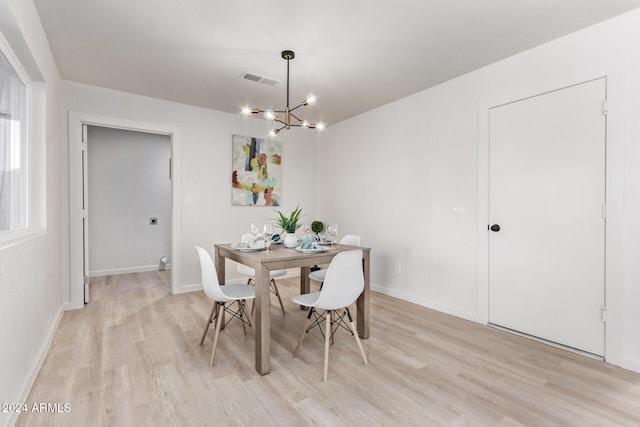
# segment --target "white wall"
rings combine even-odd
[[[102,127],[88,126],[89,271],[91,276],[158,270],[160,257],[171,255],[171,184],[169,170],[169,163],[171,156],[171,141],[170,136]],[[158,219],[156,226],[148,224],[151,217]]]
[[[640,230],[640,148],[640,48],[640,11],[634,11],[520,54],[328,128],[319,147],[318,164],[334,164],[334,170],[319,180],[319,213],[322,219],[339,222],[341,232],[361,234],[363,245],[372,247],[372,281],[377,290],[475,321],[487,321],[486,225],[488,221],[486,172],[488,107],[607,75],[609,109],[607,139],[607,198],[609,213],[607,221],[607,301],[609,320],[607,327],[607,361],[640,371],[640,265],[640,245],[637,240]],[[452,204],[464,202],[464,214],[451,214]],[[396,262],[402,263],[402,275],[396,275],[393,268]],[[440,203],[440,214],[433,213],[434,203]]]
[[[178,254],[173,256],[174,262],[182,261],[177,277],[172,278],[179,291],[196,289],[200,281],[200,271],[194,245],[198,245],[213,251],[213,243],[238,241],[242,233],[247,232],[249,222],[253,219],[263,220],[275,217],[275,213],[271,207],[245,207],[231,206],[231,150],[233,134],[268,137],[269,123],[261,120],[136,95],[132,94],[65,81],[63,85],[63,108],[65,112],[71,111],[170,126],[180,130],[180,172],[177,198],[181,201],[180,222],[179,229],[181,244]],[[317,210],[316,175],[316,148],[318,133],[303,129],[282,132],[277,136],[283,143],[282,197],[280,210],[288,213],[299,204],[308,218],[314,217]],[[238,278],[234,264],[227,265],[227,277],[231,280]],[[70,290],[67,286],[65,290],[65,302],[70,301]],[[184,204],[186,194],[191,195],[191,204]],[[64,197],[68,207],[68,192]],[[65,138],[69,135],[65,125]]]
[[[46,106],[45,140],[46,150],[46,227],[45,234],[0,250],[0,344],[0,403],[26,402],[27,394],[43,360],[62,311],[61,230],[61,176],[60,161],[61,139],[60,78],[35,8],[31,1],[17,0],[0,0],[0,30],[17,55],[33,81],[43,81],[45,86]],[[0,412],[0,426],[8,425],[15,420],[14,414]]]

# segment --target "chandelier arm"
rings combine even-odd
[[[290,111],[293,111],[303,106],[308,105],[304,102],[290,109]]]
[[[255,109],[251,111],[253,114],[263,113],[267,111],[268,110],[257,109]],[[287,111],[283,110],[271,110],[275,113],[284,113]]]
[[[289,114],[294,118],[299,121],[302,121],[302,119],[301,119],[292,113]]]

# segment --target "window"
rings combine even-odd
[[[4,52],[0,51],[0,233],[24,229],[29,226],[29,197],[28,168],[29,164],[28,137],[28,131],[27,86],[19,76]]]
[[[27,239],[36,238],[46,233],[46,147],[45,143],[46,85],[41,71],[37,66],[31,52],[23,49],[20,57],[14,52],[0,31],[0,250],[19,244]],[[26,70],[22,65],[26,63],[31,65]]]

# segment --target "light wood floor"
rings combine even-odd
[[[197,344],[211,305],[202,292],[169,296],[168,276],[164,271],[99,278],[91,281],[92,302],[83,309],[64,313],[50,351],[28,399],[29,405],[37,402],[70,403],[71,413],[25,413],[18,420],[18,426],[200,426],[204,425],[273,426],[329,425],[334,426],[384,426],[407,425],[448,426],[477,426],[640,425],[640,375],[575,354],[375,293],[372,297],[371,339],[363,341],[370,363],[364,366],[351,335],[340,334],[330,353],[329,382],[322,383],[323,341],[316,328],[304,341],[299,359],[291,356],[306,315],[289,300],[298,291],[297,279],[280,280],[279,285],[288,314],[284,320],[276,300],[272,305],[272,372],[262,378],[254,369],[254,345],[250,336],[244,337],[239,322],[232,322],[222,333],[214,368],[208,367],[214,329],[210,328],[204,347]]]

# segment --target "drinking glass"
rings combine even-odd
[[[334,223],[331,223],[327,225],[327,232],[331,237],[331,247],[335,246],[334,245],[335,237],[337,236],[338,232],[338,225]]]
[[[303,223],[300,227],[303,233],[303,235],[307,235],[310,229],[310,225],[307,223]]]
[[[259,226],[257,221],[251,221],[250,226],[250,232],[254,237],[258,234],[259,230]]]
[[[272,242],[272,237],[274,234],[274,229],[273,224],[269,223],[265,223],[263,227],[263,233],[266,238],[267,238],[265,246],[266,246],[266,252],[271,253],[269,252],[273,252],[269,249]]]

